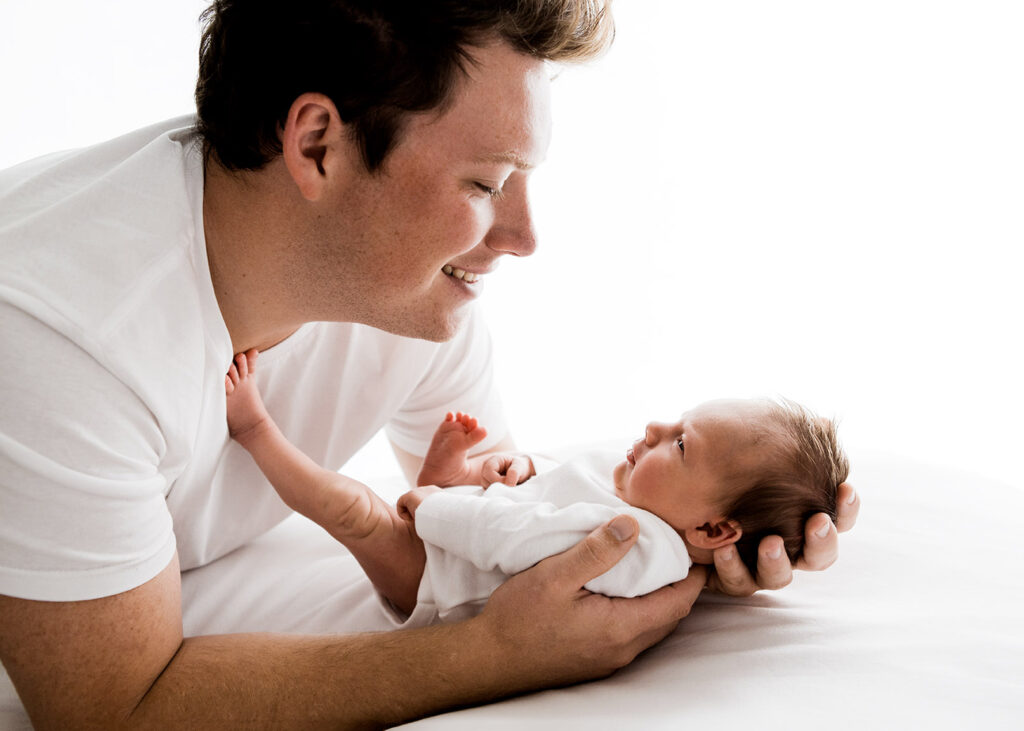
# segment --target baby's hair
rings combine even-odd
[[[756,429],[755,443],[768,446],[769,464],[758,467],[755,473],[733,475],[730,480],[734,487],[728,493],[736,496],[723,512],[742,526],[742,535],[735,547],[752,575],[756,574],[759,543],[765,536],[780,535],[790,561],[795,563],[803,553],[805,524],[816,513],[823,512],[836,522],[838,486],[848,478],[849,462],[838,441],[836,425],[832,420],[817,416],[802,406],[787,399],[768,401],[764,420]]]

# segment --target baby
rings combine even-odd
[[[691,562],[713,564],[713,550],[733,543],[747,566],[755,574],[758,543],[767,535],[781,535],[791,562],[801,555],[806,519],[821,511],[836,519],[837,486],[848,478],[848,462],[837,441],[834,424],[789,401],[745,400],[714,401],[691,409],[674,424],[652,423],[625,454],[589,453],[536,476],[533,461],[522,455],[494,454],[471,458],[468,451],[486,437],[486,431],[469,415],[448,414],[436,431],[414,488],[399,499],[396,510],[359,482],[316,465],[283,437],[264,407],[252,376],[257,353],[239,354],[226,379],[229,433],[251,454],[286,504],[322,526],[351,551],[383,598],[390,617],[400,626],[417,626],[438,620],[455,621],[478,612],[489,596],[508,577],[576,544],[595,528],[621,513],[633,515],[641,526],[638,542],[619,563],[584,588],[611,596],[638,596],[685,578]]]

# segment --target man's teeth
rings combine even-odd
[[[446,265],[441,269],[444,273],[453,277],[464,281],[468,283],[474,283],[479,279],[479,275],[465,271],[461,269],[455,268],[450,265]]]

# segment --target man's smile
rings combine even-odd
[[[471,284],[477,282],[481,275],[463,270],[446,264],[442,269],[443,273],[455,278]]]

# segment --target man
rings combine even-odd
[[[214,3],[202,41],[197,118],[156,125],[100,146],[30,162],[0,177],[0,320],[7,341],[0,359],[3,417],[0,433],[0,595],[0,656],[33,722],[40,727],[361,726],[391,724],[457,705],[608,674],[674,629],[705,583],[703,574],[636,600],[611,600],[579,589],[628,552],[637,531],[632,519],[618,517],[575,548],[509,580],[479,617],[465,623],[386,635],[319,636],[234,634],[182,637],[180,571],[213,562],[273,527],[288,514],[225,431],[222,382],[234,352],[262,349],[263,399],[286,434],[319,463],[336,468],[384,425],[405,469],[414,475],[439,412],[469,409],[494,426],[490,451],[512,448],[491,381],[489,340],[471,302],[501,255],[528,256],[536,245],[527,196],[528,173],[545,157],[549,128],[547,60],[587,58],[606,46],[612,27],[603,3],[576,1],[421,3],[247,1]],[[823,515],[808,523],[808,567],[823,568],[836,557],[836,530]],[[786,584],[791,570],[769,539],[758,581],[767,588]],[[736,594],[757,588],[750,575],[722,555],[715,582]]]

